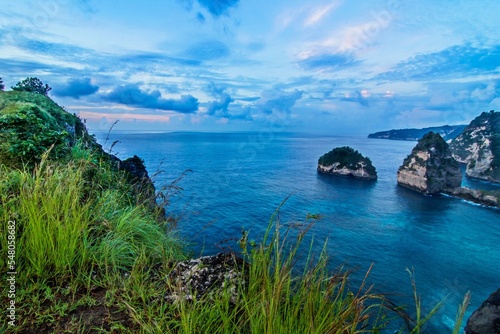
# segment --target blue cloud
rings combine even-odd
[[[16,40],[16,45],[21,48],[32,53],[35,53],[47,55],[74,59],[76,54],[80,57],[88,56],[89,54],[93,54],[92,50],[69,44],[48,42],[44,41],[18,37]]]
[[[291,114],[291,109],[295,104],[302,96],[302,92],[298,90],[295,90],[291,92],[284,91],[276,89],[263,91],[260,99],[256,101],[255,106],[264,113],[269,115],[277,112],[280,113]]]
[[[438,52],[418,55],[411,58],[396,65],[394,70],[380,74],[373,79],[383,80],[406,80],[410,79],[417,80],[427,80],[437,78],[463,77],[465,75],[476,75],[482,73],[487,73],[496,70],[500,65],[500,45],[495,45],[488,47],[479,47],[473,46],[470,42],[465,44],[452,46]]]
[[[88,78],[76,79],[68,80],[67,84],[59,87],[56,86],[53,90],[54,95],[64,97],[72,97],[78,99],[82,96],[92,95],[98,91],[99,87],[96,85],[92,85],[91,80],[92,79]]]
[[[163,99],[159,90],[153,90],[148,92],[141,90],[136,84],[130,84],[128,85],[122,85],[117,87],[109,93],[103,96],[104,99],[108,101],[142,108],[166,110],[189,114],[190,113],[195,113],[198,109],[199,103],[197,99],[191,95],[182,95],[180,99]]]
[[[361,92],[360,91],[356,91],[354,95],[355,96],[345,96],[340,98],[340,101],[353,102],[358,103],[363,106],[367,107],[370,106],[370,97],[366,96],[363,96]]]
[[[215,40],[208,40],[193,45],[185,51],[185,56],[189,58],[202,61],[209,60],[213,60],[226,57],[230,55],[230,51],[228,47],[223,43],[219,41]]]
[[[220,117],[229,117],[231,116],[228,110],[229,104],[235,101],[229,94],[225,92],[225,88],[218,87],[212,82],[209,87],[209,91],[212,96],[216,97],[216,100],[207,103],[207,110],[208,114]]]
[[[204,23],[206,20],[205,16],[202,13],[198,12],[196,16],[197,20],[201,23]]]
[[[239,2],[239,0],[198,0],[198,3],[202,6],[206,8],[214,17],[218,17],[222,15],[227,12],[230,8],[237,6]]]
[[[229,111],[229,104],[235,101],[226,91],[227,87],[228,86],[218,85],[212,82],[206,88],[207,93],[214,97],[215,100],[208,102],[206,105],[208,115],[225,118],[231,119],[246,120],[252,120],[251,114],[249,109],[245,109],[240,113],[233,113]]]
[[[145,53],[136,53],[130,54],[123,56],[118,57],[116,61],[128,63],[135,65],[139,64],[143,65],[147,64],[164,63],[174,64],[178,65],[187,66],[197,66],[201,64],[199,60],[165,56],[165,55],[159,53],[155,53],[151,52],[149,53],[143,52]]]
[[[361,61],[355,59],[353,55],[348,53],[332,53],[330,54],[327,53],[323,54],[315,55],[298,61],[299,66],[307,70],[332,70],[343,67],[349,67],[361,64]]]

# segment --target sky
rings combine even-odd
[[[106,131],[118,119],[115,130],[132,131],[262,131],[305,132],[338,135],[362,134],[395,128],[466,124],[483,111],[500,110],[500,0],[459,1],[359,0],[121,0],[30,0],[4,1],[0,9],[0,75],[7,89],[26,77],[37,77],[51,86],[50,98],[85,120],[90,131]]]

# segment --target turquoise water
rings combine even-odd
[[[115,148],[121,158],[136,154],[143,158],[151,175],[157,170],[163,171],[154,179],[158,187],[174,180],[188,169],[192,170],[179,182],[183,194],[172,201],[169,211],[181,217],[179,228],[181,235],[191,242],[195,254],[210,254],[229,248],[237,248],[235,240],[240,237],[242,228],[250,230],[251,238],[259,240],[271,216],[280,203],[289,196],[280,213],[280,222],[293,225],[303,220],[307,213],[321,214],[322,218],[311,230],[319,251],[328,238],[327,251],[332,257],[332,266],[343,264],[355,269],[353,289],[373,262],[374,266],[368,281],[374,283],[377,291],[395,294],[392,298],[399,303],[413,305],[411,284],[406,268],[414,269],[418,290],[427,309],[448,295],[445,306],[426,328],[425,332],[449,333],[455,317],[457,307],[468,290],[473,294],[466,318],[491,293],[500,287],[500,210],[483,207],[445,196],[425,196],[397,186],[395,172],[416,143],[411,142],[370,139],[358,137],[317,136],[294,134],[237,133],[228,134],[216,133],[115,134],[108,141],[121,140]],[[377,169],[379,178],[375,183],[346,178],[318,175],[316,169],[318,157],[335,147],[346,145],[351,146],[370,158]],[[498,187],[484,183],[464,179],[463,185],[486,188]]]

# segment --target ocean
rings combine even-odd
[[[414,310],[413,291],[407,269],[414,272],[417,288],[422,300],[424,312],[446,297],[445,304],[423,331],[431,333],[449,333],[454,321],[458,306],[468,290],[473,295],[464,321],[490,294],[500,287],[500,210],[485,207],[442,195],[426,196],[398,186],[396,180],[397,169],[417,142],[381,140],[354,136],[324,136],[294,133],[203,133],[185,132],[140,134],[112,132],[105,144],[106,133],[96,133],[98,140],[107,149],[115,139],[120,141],[112,150],[122,159],[136,154],[143,159],[158,189],[185,175],[175,185],[183,189],[170,188],[175,194],[167,209],[170,214],[179,218],[178,229],[180,235],[190,243],[190,248],[195,256],[212,254],[229,249],[238,250],[237,241],[244,230],[248,230],[252,239],[258,242],[262,237],[272,215],[281,204],[279,216],[280,223],[293,229],[303,223],[308,213],[322,216],[310,230],[303,254],[309,249],[309,240],[314,239],[313,251],[319,253],[327,241],[326,249],[332,260],[332,268],[338,266],[355,269],[351,288],[354,290],[372,263],[373,267],[368,279],[377,292],[390,293],[393,300]],[[371,159],[378,172],[378,180],[374,182],[318,174],[316,170],[318,157],[338,146],[350,146]],[[491,184],[469,180],[464,177],[463,185],[485,189],[500,188]],[[388,332],[398,328],[398,324],[394,323]]]

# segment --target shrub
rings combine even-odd
[[[2,114],[0,117],[0,162],[13,166],[22,166],[22,164],[34,165],[40,161],[43,153],[53,146],[52,155],[57,157],[67,153],[67,145],[65,145],[69,135],[65,130],[56,130],[44,116],[41,110],[36,105],[22,109],[15,113]]]

